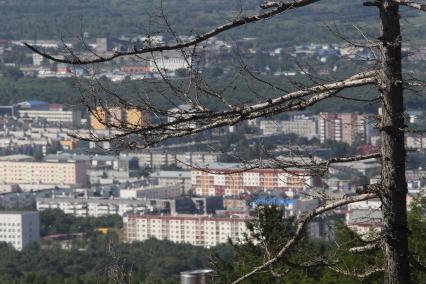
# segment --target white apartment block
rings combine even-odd
[[[40,240],[40,231],[39,212],[30,212],[8,211],[0,211],[0,242],[6,242],[12,245],[16,250],[22,250],[28,243],[33,241],[38,243]]]
[[[311,139],[315,137],[318,137],[318,117],[295,116],[291,120],[282,122],[282,129],[285,134],[290,134],[290,133],[298,135],[300,137],[305,137],[309,139]]]
[[[177,52],[165,52],[160,54],[156,54],[149,62],[150,69],[154,72],[174,72],[179,69],[186,69],[190,67],[192,60],[190,57],[185,58],[181,53]]]
[[[28,110],[20,110],[19,112],[21,118],[27,118],[35,120],[46,120],[47,122],[68,124],[72,125],[77,126],[81,124],[81,112],[77,110],[34,110],[30,109]]]
[[[87,182],[86,163],[80,161],[60,162],[31,162],[9,161],[0,161],[0,182],[8,184],[8,183],[19,184],[46,184],[69,185],[85,185]]]
[[[160,186],[155,186],[135,188],[120,189],[120,198],[125,199],[149,198],[159,198],[157,199],[166,198],[174,198],[178,197],[182,195],[183,187],[180,185],[174,185],[170,185]]]
[[[259,127],[262,131],[263,135],[271,135],[279,133],[283,133],[282,124],[280,121],[268,120],[261,120],[260,123]]]
[[[150,177],[156,180],[157,184],[160,186],[168,186],[179,185],[186,191],[188,191],[191,187],[191,172],[189,171],[159,171],[151,174]]]
[[[138,213],[144,211],[146,208],[146,202],[141,200],[119,199],[97,198],[85,198],[63,197],[53,197],[51,198],[36,198],[37,211],[42,211],[48,209],[59,209],[67,214],[71,214],[78,217],[98,217],[112,215],[118,215],[122,216],[127,213]]]
[[[246,225],[246,218],[217,217],[209,216],[183,215],[169,216],[171,215],[143,215],[139,216],[133,215],[123,217],[124,227],[124,237],[127,242],[140,241],[146,240],[150,238],[156,238],[162,240],[169,240],[178,243],[188,243],[197,246],[212,247],[222,243],[227,243],[229,239],[236,243],[243,242],[245,236],[248,232]]]
[[[295,116],[291,119],[282,121],[268,120],[264,120],[260,121],[260,126],[259,126],[262,131],[263,135],[286,134],[295,134],[301,137],[305,137],[311,139],[318,136],[318,117],[315,116],[311,117],[302,115],[298,116]]]
[[[169,165],[176,165],[184,169],[191,169],[193,165],[197,165],[205,163],[211,163],[219,161],[220,154],[212,152],[199,152],[177,153],[169,153],[165,151],[154,152],[148,151],[142,152],[132,152],[128,154],[131,157],[137,157],[139,160],[139,167],[145,167],[147,166],[153,169],[157,169],[162,166]]]

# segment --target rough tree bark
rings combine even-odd
[[[379,5],[382,30],[380,50],[381,54],[381,68],[379,74],[379,89],[383,95],[382,108],[381,143],[382,165],[382,182],[383,188],[380,194],[382,202],[382,210],[384,221],[384,267],[385,273],[384,284],[402,284],[409,283],[409,263],[407,229],[407,215],[406,202],[407,186],[405,176],[405,164],[404,121],[403,87],[401,53],[401,38],[399,12],[399,5],[390,0],[382,0]]]

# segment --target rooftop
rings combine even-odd
[[[0,211],[0,215],[20,215],[33,214],[37,214],[40,212],[36,211]]]
[[[157,171],[159,172],[155,172],[150,175],[151,177],[155,177],[172,178],[191,178],[191,172],[189,171]]]
[[[20,154],[18,154],[14,155],[0,156],[0,161],[32,161],[34,160],[32,156]]]
[[[95,154],[95,155],[73,154],[66,153],[62,153],[60,154],[50,154],[45,157],[46,162],[47,161],[58,160],[75,160],[88,161],[92,160],[101,161],[108,161],[123,160],[127,160],[129,161],[133,159],[137,159],[134,157],[125,156],[121,155],[120,156],[108,155],[99,155]]]

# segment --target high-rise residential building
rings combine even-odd
[[[51,123],[58,123],[67,124],[75,126],[79,126],[81,123],[81,111],[77,110],[34,110],[30,109],[28,110],[19,110],[19,114],[21,118],[41,121],[44,120]]]
[[[124,238],[127,242],[142,241],[153,237],[162,240],[168,240],[179,243],[188,243],[198,246],[211,247],[223,243],[227,243],[230,238],[235,243],[244,242],[244,236],[248,231],[246,225],[247,217],[228,217],[206,216],[184,215],[128,215],[123,218],[124,224]]]
[[[122,126],[130,128],[137,128],[142,126],[146,126],[149,122],[149,118],[147,114],[136,108],[131,108],[127,109],[119,107],[112,107],[107,109],[103,107],[96,107],[91,115],[91,119],[90,120],[92,128],[96,130],[103,130],[108,129],[108,124],[114,125],[119,127]]]
[[[370,128],[369,121],[369,115],[365,114],[351,113],[320,113],[319,122],[319,132],[320,142],[323,143],[327,140],[330,140],[347,143],[347,144],[352,145],[358,143],[368,143],[369,137]]]
[[[29,242],[40,242],[40,229],[39,212],[0,211],[0,242],[6,242],[12,245],[15,249],[20,250],[24,248]]]
[[[35,184],[80,185],[85,185],[87,182],[87,176],[86,172],[87,168],[87,163],[80,161],[56,162],[38,162],[16,161],[0,161],[0,182],[8,184]]]
[[[225,163],[213,163],[202,167],[207,170],[196,169],[192,169],[191,176],[192,189],[195,194],[202,196],[237,196],[244,193],[249,193],[271,191],[278,191],[290,193],[296,191],[305,190],[312,187],[319,186],[321,182],[318,176],[310,176],[311,173],[307,170],[297,168],[284,170],[276,169],[257,169],[245,170],[239,164]]]

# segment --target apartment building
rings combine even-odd
[[[139,159],[139,167],[149,167],[153,169],[158,169],[162,166],[171,165],[176,165],[184,169],[190,169],[194,165],[198,165],[208,163],[213,163],[218,161],[220,157],[221,153],[209,152],[179,152],[157,151],[140,151],[128,153],[129,156],[136,157]]]
[[[303,190],[320,185],[321,181],[318,177],[310,176],[308,170],[298,169],[289,169],[285,171],[277,169],[259,169],[245,170],[239,164],[225,163],[214,163],[201,167],[207,170],[192,169],[191,176],[192,189],[195,194],[202,196],[237,196],[246,193],[274,191],[290,192]]]
[[[263,134],[264,135],[273,135],[279,133],[283,133],[282,121],[268,120],[263,120],[261,121],[260,122],[259,127]]]
[[[77,110],[42,110],[24,109],[20,109],[19,112],[20,118],[26,119],[30,119],[34,121],[38,120],[39,121],[44,120],[50,123],[59,123],[68,125],[79,126],[81,123],[81,111]]]
[[[151,178],[160,186],[170,186],[177,185],[181,187],[181,192],[183,189],[186,193],[190,188],[191,190],[191,172],[189,171],[159,171],[151,174],[150,177]]]
[[[15,161],[0,161],[0,180],[2,183],[31,184],[46,184],[69,185],[85,185],[87,182],[87,176],[86,171],[87,167],[85,162],[78,161],[58,162],[37,162]]]
[[[41,211],[48,209],[60,209],[65,213],[80,217],[97,217],[111,215],[118,215],[122,216],[126,213],[139,213],[146,209],[146,201],[140,200],[121,199],[103,198],[97,198],[93,197],[89,198],[79,198],[62,196],[62,197],[53,196],[52,198],[36,198],[37,210]]]
[[[352,145],[358,142],[368,143],[371,125],[369,125],[369,115],[356,113],[320,113],[318,122],[320,142],[323,143],[327,140],[332,140],[345,143]]]
[[[181,185],[174,185],[170,184],[172,185],[168,185],[160,186],[162,185],[145,187],[133,188],[125,188],[119,190],[120,198],[128,199],[145,198],[174,198],[178,197],[182,195],[183,189]]]
[[[145,126],[149,123],[149,118],[148,114],[143,112],[139,109],[133,108],[126,109],[121,107],[96,107],[91,115],[90,120],[91,125],[93,129],[98,130],[105,130],[111,127],[108,126],[115,126],[114,128],[124,127],[131,128],[136,128],[140,127]]]
[[[6,242],[12,245],[16,250],[22,250],[28,243],[33,241],[38,243],[40,240],[40,227],[39,214],[38,212],[0,211],[0,242]]]
[[[300,137],[305,137],[311,139],[318,136],[318,117],[310,117],[302,115],[297,115],[299,116],[295,116],[290,120],[282,122],[282,127],[283,133],[288,134],[292,133],[297,135]]]
[[[156,53],[149,61],[149,67],[152,72],[174,72],[180,69],[187,69],[191,66],[192,62],[192,57],[185,57],[179,52],[169,51],[171,52]]]
[[[311,139],[318,136],[318,116],[312,116],[298,115],[293,117],[289,120],[278,121],[272,120],[262,120],[259,127],[262,131],[263,135],[286,134],[295,134],[301,137],[305,137]]]
[[[179,243],[187,243],[198,246],[209,247],[215,246],[222,243],[227,243],[230,238],[234,243],[244,242],[244,234],[248,233],[246,225],[246,217],[240,218],[209,216],[179,215],[143,215],[139,216],[133,215],[128,215],[123,218],[124,226],[124,238],[126,242],[142,241],[151,238],[156,238],[162,240],[168,240]]]

